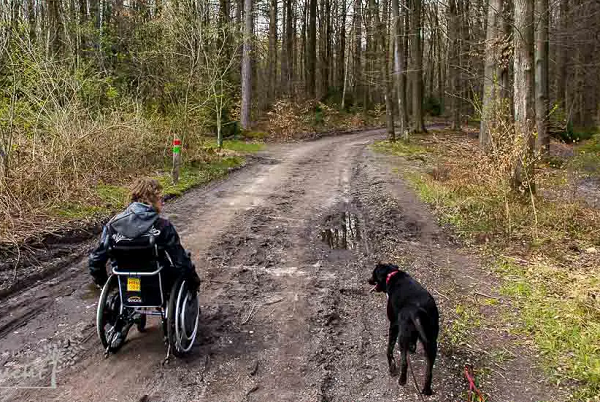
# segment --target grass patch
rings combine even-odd
[[[534,338],[537,347],[545,359],[545,367],[551,375],[565,379],[576,379],[586,385],[579,391],[579,395],[597,395],[600,391],[600,325],[598,312],[575,294],[567,298],[560,290],[569,279],[569,274],[559,272],[554,268],[538,264],[526,267],[521,267],[506,259],[500,259],[495,270],[504,276],[504,283],[501,289],[502,294],[509,296],[517,302],[520,314],[521,330]],[[593,288],[594,284],[590,283],[588,288]],[[596,289],[599,283],[595,282]]]
[[[571,383],[576,382],[580,387],[572,398],[583,400],[600,393],[600,272],[598,268],[598,252],[600,245],[600,211],[589,207],[573,197],[543,198],[543,190],[556,188],[564,185],[569,176],[577,177],[587,165],[576,162],[584,161],[597,168],[600,160],[598,136],[578,146],[575,157],[563,165],[540,170],[537,178],[538,194],[532,198],[514,195],[504,188],[491,168],[482,164],[484,158],[479,153],[477,141],[450,133],[440,133],[436,138],[425,136],[417,138],[429,154],[428,165],[444,166],[448,171],[442,181],[431,174],[423,173],[424,168],[410,164],[400,171],[421,199],[431,205],[442,223],[450,224],[465,242],[478,245],[493,255],[502,256],[492,268],[502,277],[501,293],[515,304],[519,313],[511,318],[518,331],[530,337],[543,359],[539,362],[547,372],[559,380]],[[448,335],[452,344],[460,345],[469,334],[469,328],[477,323],[477,316],[471,316],[467,309],[456,312],[456,319],[452,321]],[[422,151],[405,145],[381,142],[373,146],[375,150],[406,157]],[[567,175],[567,169],[576,169]]]
[[[428,151],[425,147],[413,143],[400,140],[393,142],[386,140],[376,141],[371,147],[376,151],[404,157],[408,157],[408,159],[424,159]]]
[[[129,191],[126,187],[113,185],[102,184],[96,187],[95,191],[105,205],[109,207],[114,207],[118,208],[122,206],[127,202],[127,198]]]
[[[91,191],[91,196],[80,201],[61,204],[50,209],[50,215],[70,221],[87,219],[99,215],[109,215],[126,206],[128,202],[129,189],[125,186],[100,184]],[[210,162],[195,163],[182,166],[178,184],[173,184],[170,172],[166,169],[155,177],[163,187],[163,194],[168,197],[179,196],[183,195],[187,190],[225,176],[230,170],[243,164],[245,158],[238,156],[216,159]]]
[[[157,178],[163,187],[163,194],[166,196],[180,196],[186,191],[196,186],[207,183],[213,180],[223,177],[228,173],[230,169],[240,166],[245,160],[241,157],[227,157],[220,160],[209,163],[204,163],[197,165],[187,165],[183,166],[180,173],[179,181],[176,185],[172,181],[171,174],[168,172],[161,173]]]
[[[576,148],[575,156],[570,163],[570,167],[581,171],[586,174],[591,176],[600,177],[600,134],[596,134],[596,135]]]
[[[223,143],[223,149],[229,150],[241,153],[252,153],[257,152],[264,149],[264,143],[258,142],[249,142],[238,140],[225,140]]]
[[[458,348],[465,345],[470,337],[471,331],[481,326],[481,316],[477,307],[464,304],[457,304],[453,311],[449,320],[449,324],[445,332],[444,330],[446,340],[449,344],[451,348]]]
[[[80,220],[92,217],[100,213],[107,212],[107,209],[99,206],[90,205],[75,203],[66,203],[55,207],[50,210],[50,214],[69,220]]]

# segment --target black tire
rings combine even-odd
[[[107,332],[114,327],[119,318],[121,302],[118,285],[118,278],[112,274],[108,279],[103,288],[100,297],[97,308],[97,315],[96,319],[97,333],[102,345],[105,350],[108,346]],[[109,351],[115,353],[121,348],[125,341],[124,337],[119,341],[114,343],[109,349]]]
[[[140,314],[139,318],[136,323],[136,327],[138,331],[138,332],[142,333],[145,332],[146,328],[147,319],[146,314]]]
[[[177,357],[181,357],[190,352],[193,346],[197,333],[199,317],[199,307],[197,294],[191,295],[185,279],[180,277],[174,284],[170,293],[167,311],[167,335],[171,353]],[[191,308],[196,310],[194,315],[189,315],[185,317],[185,322],[181,322],[180,317],[182,308]],[[181,340],[177,341],[181,336],[181,331],[185,331],[185,344],[181,345]]]

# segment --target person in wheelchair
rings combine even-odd
[[[180,276],[186,277],[192,287],[198,288],[200,281],[190,257],[182,246],[177,232],[172,224],[166,219],[159,216],[162,205],[162,187],[155,179],[142,178],[135,181],[131,194],[131,202],[125,210],[112,218],[104,227],[99,244],[89,257],[89,270],[95,284],[101,288],[106,282],[108,278],[106,264],[109,259],[109,250],[111,245],[120,244],[135,247],[141,244],[147,243],[149,238],[153,236],[160,253],[161,263],[166,267],[167,281],[171,283]],[[113,267],[116,262],[112,260]]]
[[[104,227],[99,244],[89,256],[89,270],[95,284],[102,288],[97,313],[97,327],[99,338],[105,350],[105,356],[120,349],[124,342],[130,327],[135,324],[142,333],[146,324],[146,315],[160,315],[165,341],[168,345],[167,358],[171,352],[179,356],[190,351],[193,345],[197,331],[199,308],[197,295],[200,281],[190,257],[181,244],[178,233],[168,220],[159,216],[162,204],[161,187],[157,180],[143,178],[136,181],[131,192],[131,203],[125,210],[112,218]],[[112,276],[107,275],[106,264],[110,258]]]

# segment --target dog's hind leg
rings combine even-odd
[[[403,386],[406,384],[407,380],[407,372],[408,364],[407,359],[408,345],[404,344],[400,344],[401,352],[401,373],[398,381],[399,385]]]
[[[389,370],[390,375],[394,376],[397,375],[397,368],[393,354],[395,345],[398,337],[399,331],[399,327],[398,323],[390,323],[388,344],[387,355]]]
[[[434,364],[436,359],[437,349],[437,341],[430,341],[425,345],[425,349],[427,360],[426,377],[424,385],[422,392],[425,395],[432,395],[432,390],[431,386],[432,382],[432,373]]]

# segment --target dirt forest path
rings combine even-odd
[[[373,153],[367,145],[384,137],[383,131],[371,131],[303,143],[273,146],[257,157],[258,161],[220,182],[192,191],[167,206],[165,213],[178,227],[184,246],[191,251],[203,281],[201,289],[201,333],[191,356],[161,366],[165,351],[156,319],[150,319],[147,333],[130,332],[129,341],[118,354],[104,360],[94,325],[97,292],[90,287],[84,259],[49,279],[3,301],[0,321],[1,367],[48,349],[47,345],[59,345],[61,349],[56,389],[1,389],[0,401],[183,401],[413,401],[420,401],[412,385],[402,388],[387,374],[385,296],[370,294],[366,280],[377,260],[411,260],[411,272],[434,293],[444,318],[445,299],[438,297],[445,282],[465,282],[460,272],[468,267],[477,270],[476,263],[458,252],[426,209],[393,173],[388,157]],[[434,373],[434,395],[428,401],[464,401],[463,361],[441,349]],[[522,366],[516,382],[499,380],[491,401],[556,401],[554,391],[540,384],[534,371]],[[412,357],[418,382],[423,380],[424,356],[420,350]]]

